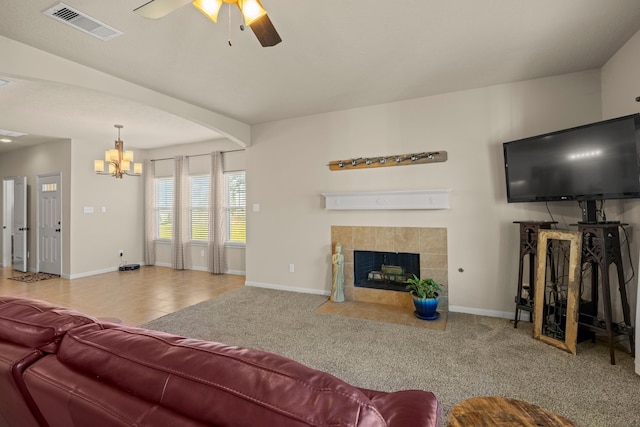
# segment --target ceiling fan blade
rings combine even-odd
[[[274,46],[281,42],[282,40],[268,16],[265,14],[250,24],[250,26],[260,43],[263,47],[267,47]]]
[[[158,19],[167,15],[177,9],[187,4],[192,2],[192,0],[152,0],[135,9],[133,11],[144,18],[153,19]]]

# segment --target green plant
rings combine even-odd
[[[435,298],[438,296],[438,292],[442,291],[441,287],[433,278],[422,279],[418,278],[414,273],[413,278],[406,279],[405,283],[407,284],[406,289],[416,296],[422,298]]]

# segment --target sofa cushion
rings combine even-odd
[[[30,366],[25,373],[25,382],[38,408],[46,420],[46,425],[50,427],[125,427],[129,426],[142,427],[204,427],[208,424],[198,422],[161,406],[132,395],[103,382],[94,377],[84,375],[73,370],[59,361],[55,354],[46,356]],[[16,423],[12,426],[22,426],[22,424]]]
[[[148,401],[153,402],[201,422],[223,426],[269,425],[285,426],[387,426],[386,422],[367,396],[358,389],[326,373],[314,370],[287,358],[271,353],[181,337],[160,332],[112,324],[92,324],[73,329],[64,338],[57,353],[60,362],[85,375],[89,375]]]
[[[55,352],[62,337],[70,328],[96,322],[93,318],[70,309],[58,307],[47,302],[8,297],[0,297],[0,340],[13,343],[30,348],[36,348],[46,352]]]

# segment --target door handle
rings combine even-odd
[[[62,230],[59,228],[54,230],[57,232],[60,232]]]

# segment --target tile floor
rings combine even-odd
[[[213,275],[207,272],[189,270],[181,271],[165,267],[143,266],[138,271],[114,272],[71,280],[58,278],[28,283],[8,279],[17,273],[10,267],[0,268],[0,295],[44,300],[97,317],[117,318],[129,325],[140,325],[160,317],[244,286],[245,276],[235,275]]]

